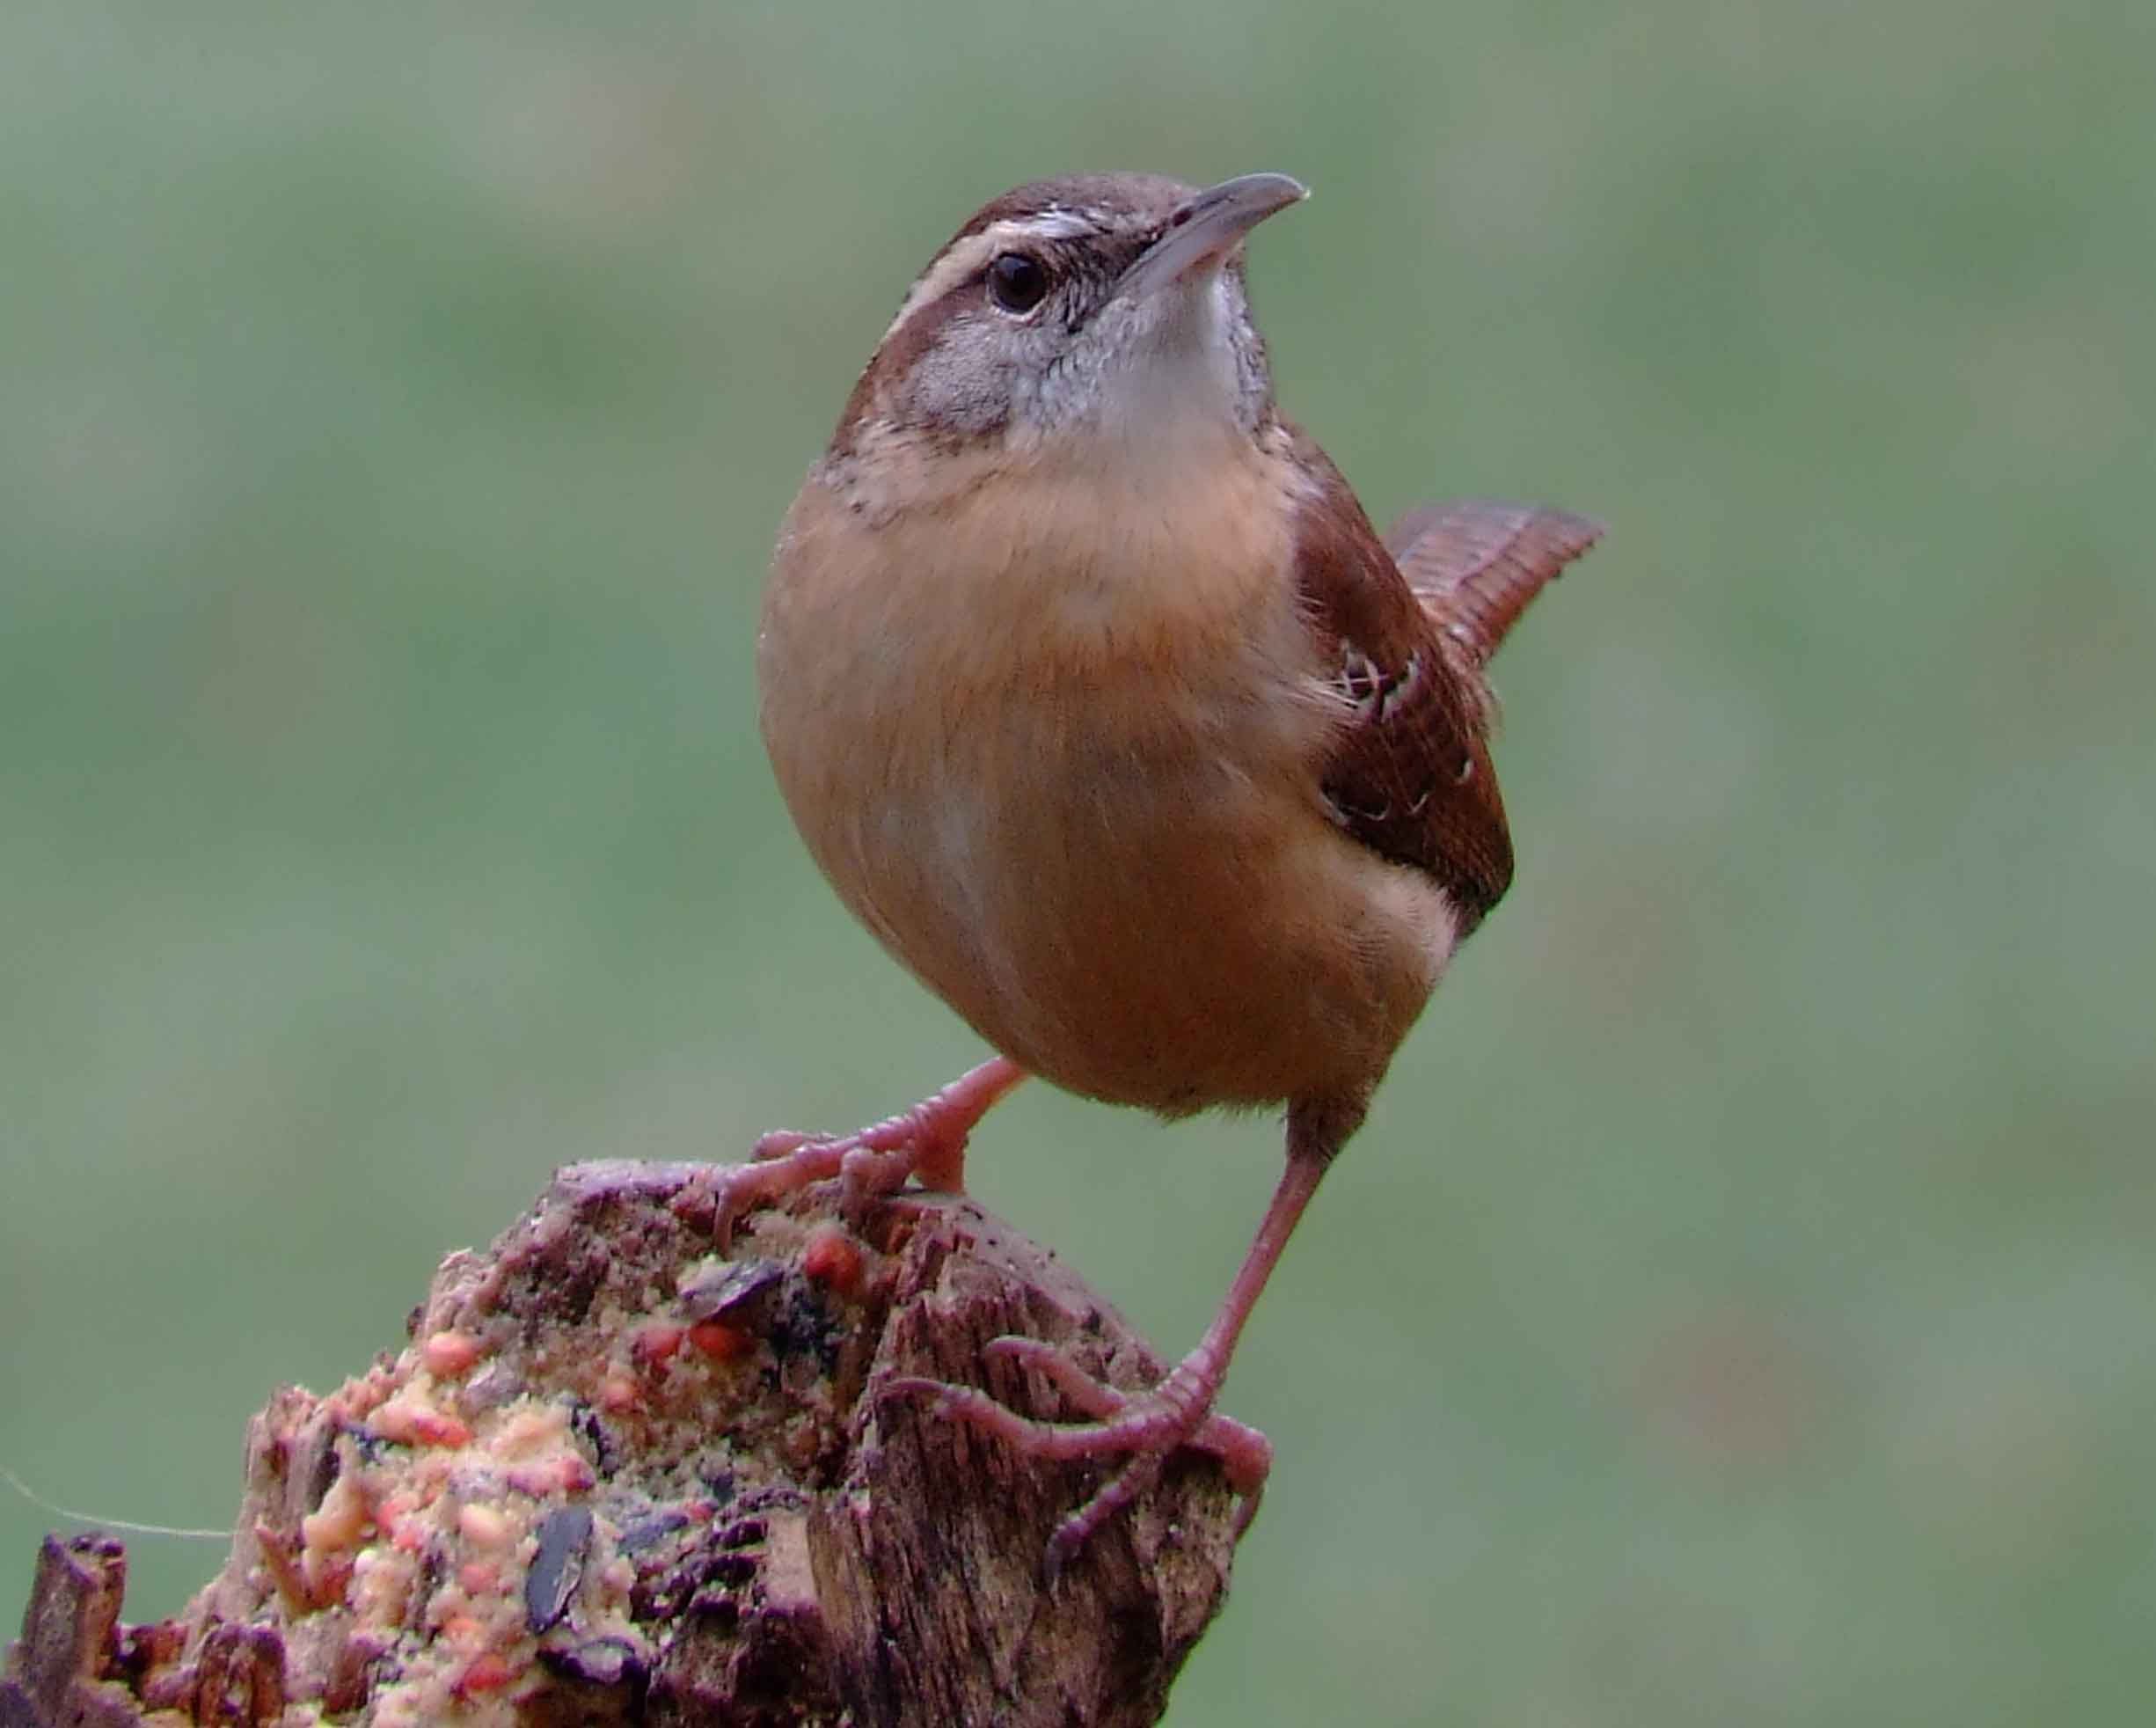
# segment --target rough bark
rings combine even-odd
[[[125,1555],[108,1536],[46,1542],[23,1632],[0,1680],[0,1728],[186,1721],[284,1728],[329,1718],[397,1724],[1135,1724],[1157,1721],[1177,1669],[1224,1600],[1234,1541],[1236,1499],[1211,1458],[1186,1453],[1049,1584],[1043,1563],[1049,1533],[1099,1480],[1094,1466],[1036,1463],[884,1388],[899,1375],[970,1382],[1047,1419],[1077,1418],[1049,1385],[981,1348],[1007,1331],[1049,1339],[1117,1387],[1150,1386],[1162,1364],[1122,1319],[1051,1256],[962,1198],[909,1195],[842,1219],[834,1184],[746,1220],[720,1251],[707,1168],[604,1163],[570,1168],[488,1252],[451,1255],[411,1322],[412,1344],[325,1397],[285,1388],[248,1427],[246,1483],[230,1563],[176,1620],[142,1627],[119,1624]]]

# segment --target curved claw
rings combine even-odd
[[[834,1142],[840,1137],[814,1134],[795,1131],[780,1129],[768,1131],[759,1137],[750,1152],[750,1161],[760,1163],[782,1159],[810,1146]]]
[[[1103,1420],[1127,1408],[1130,1396],[1088,1374],[1064,1350],[1046,1341],[1020,1335],[1007,1335],[990,1342],[983,1351],[986,1357],[1012,1361],[1042,1373],[1065,1399],[1088,1417]],[[1261,1430],[1211,1409],[1184,1442],[1218,1459],[1234,1491],[1254,1502],[1260,1496],[1275,1456],[1271,1443]]]
[[[1213,1411],[1211,1404],[1218,1377],[1207,1358],[1187,1358],[1150,1393],[1129,1395],[1096,1379],[1061,1349],[1042,1340],[1013,1335],[991,1341],[983,1353],[1037,1371],[1088,1420],[1062,1424],[1023,1416],[979,1388],[917,1376],[895,1377],[881,1388],[885,1395],[925,1397],[934,1413],[979,1429],[1027,1455],[1063,1461],[1120,1454],[1127,1461],[1053,1533],[1044,1563],[1050,1583],[1104,1522],[1151,1486],[1173,1451],[1188,1443],[1218,1458],[1230,1486],[1241,1500],[1233,1530],[1239,1539],[1254,1518],[1274,1452],[1261,1431]]]

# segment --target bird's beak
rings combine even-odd
[[[1277,173],[1255,173],[1235,178],[1195,194],[1174,211],[1165,233],[1122,274],[1110,300],[1149,295],[1183,277],[1201,266],[1224,258],[1259,222],[1309,196],[1308,189],[1295,179]]]

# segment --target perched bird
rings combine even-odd
[[[1449,962],[1509,886],[1513,852],[1487,743],[1493,712],[1483,664],[1537,591],[1601,531],[1575,516],[1475,501],[1410,511],[1384,540],[1323,450],[1280,412],[1246,293],[1243,239],[1256,224],[1307,195],[1287,176],[1254,173],[1202,190],[1147,174],[1047,179],[1011,191],[976,212],[917,280],[853,390],[779,534],[757,649],[763,731],[779,787],[813,856],[851,912],[999,1053],[920,1107],[844,1139],[770,1135],[725,1200],[735,1212],[838,1172],[883,1190],[906,1179],[958,1189],[968,1131],[1027,1073],[1093,1098],[1180,1117],[1214,1107],[1286,1106],[1286,1169],[1244,1264],[1202,1342],[1148,1395],[1112,1392],[1037,1342],[1001,1346],[1044,1372],[1090,1419],[1063,1425],[1027,1421],[974,1388],[910,1385],[1030,1453],[1127,1461],[1056,1534],[1056,1564],[1191,1439],[1219,1450],[1253,1504],[1270,1453],[1257,1434],[1210,1414],[1239,1331],[1294,1226]]]

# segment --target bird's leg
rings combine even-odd
[[[824,1138],[786,1130],[764,1134],[752,1151],[752,1162],[725,1171],[716,1197],[716,1230],[723,1241],[735,1221],[749,1210],[774,1204],[815,1183],[839,1175],[846,1181],[849,1210],[897,1190],[911,1175],[926,1189],[962,1193],[965,1148],[970,1133],[988,1110],[1027,1076],[1025,1071],[1005,1057],[982,1063],[917,1106],[849,1135]]]
[[[992,1434],[1028,1456],[1065,1460],[1120,1455],[1127,1461],[1087,1501],[1057,1527],[1049,1545],[1048,1569],[1053,1576],[1108,1519],[1147,1488],[1176,1447],[1195,1442],[1222,1457],[1232,1483],[1246,1498],[1245,1524],[1270,1463],[1270,1447],[1256,1431],[1215,1416],[1212,1409],[1240,1332],[1297,1223],[1339,1146],[1361,1117],[1358,1104],[1293,1105],[1289,1117],[1287,1165],[1258,1232],[1216,1316],[1195,1349],[1149,1392],[1131,1395],[1101,1385],[1053,1347],[1030,1339],[1000,1339],[988,1348],[1041,1370],[1090,1420],[1056,1424],[1022,1417],[980,1389],[910,1376],[890,1380],[886,1392],[931,1397],[934,1410]]]
[[[1185,1444],[1218,1458],[1231,1488],[1241,1499],[1233,1530],[1239,1538],[1255,1517],[1275,1454],[1271,1443],[1260,1430],[1215,1411],[1207,1415]],[[1059,1347],[1030,1336],[1005,1336],[986,1345],[984,1354],[1018,1363],[1042,1374],[1080,1413],[1102,1422],[1129,1409],[1133,1397],[1093,1378]]]

